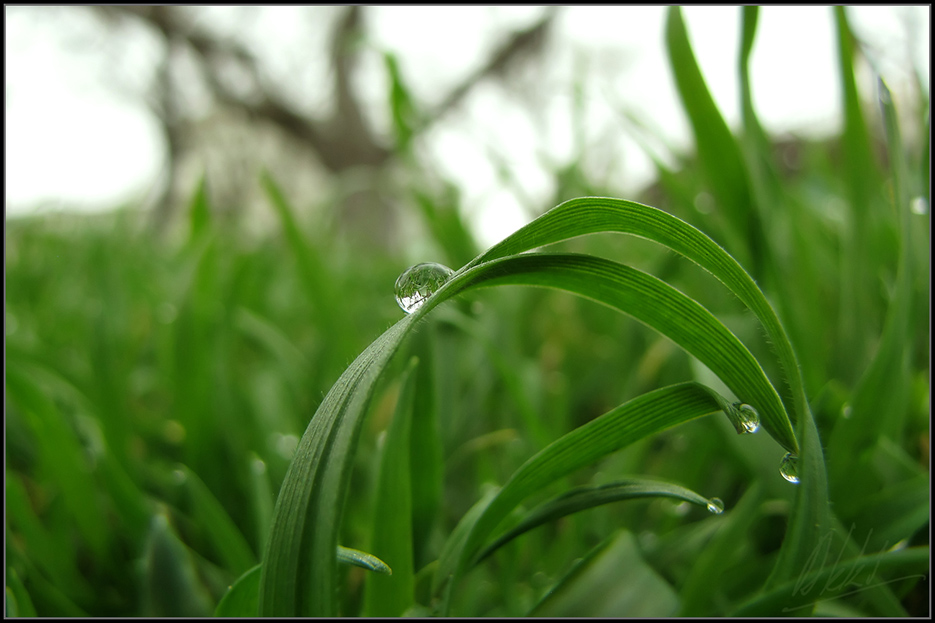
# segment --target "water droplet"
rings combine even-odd
[[[780,475],[788,481],[794,484],[798,484],[800,481],[797,472],[798,457],[790,452],[785,454],[780,463]]]
[[[400,275],[395,284],[395,297],[397,302],[406,313],[411,313],[419,309],[426,299],[433,294],[450,279],[454,272],[446,266],[436,263],[420,263],[409,268]]]
[[[751,434],[757,432],[760,425],[759,416],[757,410],[749,404],[741,403],[734,403],[731,409],[725,411],[738,434]]]
[[[922,215],[929,213],[929,202],[924,196],[918,196],[913,198],[910,204],[910,207],[913,214]]]
[[[845,404],[842,408],[841,412],[841,416],[845,419],[850,419],[852,415],[853,410],[851,404]]]
[[[707,508],[711,513],[716,514],[721,514],[724,510],[724,502],[719,498],[715,497],[709,499],[707,504]]]

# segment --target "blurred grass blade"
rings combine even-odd
[[[392,577],[376,575],[369,576],[365,585],[363,617],[387,617],[400,616],[414,601],[414,578],[410,449],[412,417],[418,359],[413,357],[402,376],[400,393],[395,412],[384,442],[376,490],[370,551],[392,567]]]
[[[101,558],[106,556],[110,533],[105,522],[101,521],[102,513],[97,499],[87,493],[96,490],[86,455],[70,423],[46,392],[23,374],[20,368],[8,368],[5,375],[7,399],[16,404],[35,438],[39,449],[39,463],[62,497],[70,518],[95,556]]]
[[[223,561],[225,568],[231,571],[236,576],[242,574],[257,564],[256,558],[244,536],[222,505],[205,484],[191,469],[184,465],[180,468],[185,476],[184,485],[192,506],[192,515],[198,525],[205,529],[205,535],[212,545],[216,555]]]
[[[436,578],[436,588],[449,579],[453,586],[474,558],[478,549],[503,519],[526,498],[557,479],[644,438],[680,424],[725,409],[729,403],[710,389],[692,381],[649,392],[631,400],[563,436],[525,462],[476,518],[465,516],[443,550]]]
[[[924,578],[929,571],[930,556],[929,547],[915,547],[907,549],[840,561],[819,570],[813,570],[811,566],[802,568],[796,579],[784,583],[738,608],[730,616],[747,617],[783,617],[799,615],[818,601],[829,600],[844,594],[855,594],[896,579],[887,580],[885,576],[898,574],[899,579]]]
[[[410,434],[410,466],[416,466],[415,470],[410,467],[412,504],[412,524],[413,560],[414,568],[422,568],[438,556],[432,549],[432,537],[437,529],[442,499],[444,469],[439,419],[440,415],[436,378],[436,327],[431,324],[413,336],[414,351],[419,353],[420,363],[415,372],[416,376],[415,383],[417,388],[413,400],[412,428]]]
[[[693,128],[699,163],[718,206],[722,211],[732,235],[730,248],[752,262],[753,274],[758,276],[764,263],[763,236],[753,202],[748,176],[739,147],[710,94],[692,51],[680,8],[676,6],[669,6],[666,23],[666,46],[681,101]]]
[[[191,555],[176,533],[166,513],[162,511],[153,516],[145,557],[145,566],[144,611],[146,616],[165,617],[173,616],[190,617],[208,616],[211,611],[211,599],[199,578]]]
[[[710,605],[718,595],[721,577],[728,571],[736,557],[736,551],[746,543],[744,539],[757,516],[757,512],[763,496],[762,487],[756,481],[735,507],[726,512],[723,523],[716,534],[706,545],[695,561],[681,587],[680,594],[681,606],[679,617],[702,616],[711,612]]]
[[[207,189],[207,182],[206,175],[203,173],[198,182],[196,189],[189,202],[188,211],[190,226],[189,245],[194,244],[198,240],[202,238],[211,227],[211,212]]]
[[[249,617],[254,618],[258,616],[258,598],[260,575],[260,565],[256,565],[239,577],[221,599],[214,612],[214,617]]]
[[[341,546],[337,547],[337,558],[338,562],[363,568],[387,576],[392,575],[392,569],[383,561],[371,554],[358,550]]]
[[[483,550],[476,560],[478,564],[505,544],[528,531],[543,524],[577,512],[613,502],[650,497],[666,497],[685,501],[706,507],[709,503],[708,499],[686,488],[667,482],[642,479],[628,479],[599,486],[579,487],[568,491],[539,505],[524,515],[518,524],[503,534]]]
[[[252,454],[250,460],[250,490],[257,530],[257,536],[260,549],[260,556],[264,556],[267,543],[267,539],[272,521],[274,497],[269,480],[267,464],[255,454]]]
[[[37,614],[29,594],[18,575],[15,569],[11,567],[7,567],[6,582],[6,617],[26,617],[35,618]]]
[[[894,440],[900,440],[903,432],[911,377],[909,357],[911,353],[909,335],[913,302],[910,209],[906,185],[908,172],[895,109],[890,92],[883,81],[879,80],[879,90],[893,184],[893,199],[900,224],[900,246],[895,291],[889,306],[879,348],[854,391],[851,418],[837,421],[829,444],[830,466],[833,490],[844,499],[854,498],[844,492],[864,483],[855,482],[855,465],[867,459],[868,452],[880,436],[885,435]]]
[[[855,382],[869,359],[869,339],[873,334],[874,318],[868,295],[874,287],[872,280],[876,272],[876,256],[878,252],[871,218],[872,198],[876,196],[880,179],[873,156],[869,131],[861,107],[854,64],[855,48],[853,34],[848,23],[845,7],[837,6],[833,9],[837,27],[840,77],[843,95],[844,130],[841,137],[844,174],[850,207],[847,226],[842,240],[841,267],[841,311],[837,344],[838,376],[848,383]]]
[[[651,618],[673,616],[677,610],[679,602],[676,592],[642,557],[636,540],[630,532],[622,531],[593,552],[542,599],[529,615],[536,617],[606,617]]]

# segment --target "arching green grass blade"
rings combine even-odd
[[[260,611],[262,615],[285,616],[334,615],[335,551],[340,518],[350,476],[350,467],[364,414],[376,382],[410,329],[437,305],[458,294],[496,280],[496,284],[519,283],[557,287],[572,286],[585,295],[647,315],[652,308],[636,302],[619,300],[620,275],[609,277],[601,271],[617,264],[594,258],[570,260],[522,257],[507,259],[503,256],[576,236],[603,231],[624,231],[662,242],[711,271],[757,313],[780,352],[792,382],[801,386],[791,349],[774,313],[753,281],[728,254],[700,231],[662,211],[622,200],[588,198],[565,203],[526,226],[460,270],[415,312],[404,318],[378,338],[353,362],[327,395],[303,435],[277,501],[261,582]],[[648,296],[662,295],[677,306],[657,321],[671,325],[686,314],[695,319],[683,327],[668,326],[677,341],[688,337],[692,349],[707,344],[707,359],[715,361],[729,351],[749,363],[749,354],[719,323],[702,320],[708,312],[673,289],[646,285],[629,292]],[[758,367],[724,360],[720,370],[728,377],[724,383],[737,389],[738,397],[752,397],[779,441],[795,449],[796,443],[780,400]],[[638,283],[654,283],[648,275],[622,267]],[[554,279],[544,278],[546,265],[557,271]],[[525,277],[510,276],[511,271],[525,272]],[[699,330],[696,320],[708,328]],[[582,269],[591,277],[583,280]]]
[[[457,539],[451,538],[443,551],[435,581],[436,589],[449,579],[453,585],[474,558],[479,548],[501,521],[523,500],[557,479],[593,462],[638,440],[685,422],[729,407],[729,403],[710,389],[693,382],[689,382],[670,386],[644,394],[625,403],[565,435],[526,461],[475,519],[466,516],[453,534],[467,535]],[[466,522],[469,527],[461,528]]]
[[[667,482],[642,479],[628,479],[599,486],[574,488],[539,505],[525,515],[518,524],[500,536],[482,551],[475,561],[480,563],[502,546],[528,531],[541,525],[565,516],[594,507],[619,501],[651,497],[667,497],[705,506],[709,504],[708,499],[684,487]]]
[[[472,262],[469,266],[583,235],[602,232],[615,232],[633,234],[662,244],[704,268],[731,290],[760,320],[783,367],[786,380],[790,385],[795,403],[793,415],[806,413],[808,406],[797,362],[790,341],[774,310],[752,278],[729,254],[710,238],[696,228],[676,217],[658,209],[627,200],[598,197],[584,197],[570,200],[554,208],[491,248]]]
[[[378,573],[386,575],[392,575],[392,569],[384,562],[372,554],[355,549],[337,546],[337,559],[340,563],[353,565]]]

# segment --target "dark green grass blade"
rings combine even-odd
[[[477,558],[478,563],[484,560],[502,546],[528,531],[536,527],[565,516],[594,507],[619,501],[651,497],[666,497],[706,506],[710,503],[708,499],[684,487],[667,482],[642,479],[630,479],[593,487],[579,487],[568,491],[539,505],[525,515],[518,524],[500,536],[495,541],[485,548]]]
[[[682,105],[689,117],[695,138],[698,160],[708,184],[733,234],[731,248],[753,261],[753,274],[758,274],[763,263],[762,250],[763,237],[754,205],[747,171],[739,147],[710,94],[692,51],[680,8],[672,5],[668,11],[666,23],[666,46]]]
[[[258,596],[261,571],[260,565],[256,565],[239,577],[219,602],[214,613],[214,617],[249,617],[254,618],[258,616]]]
[[[412,416],[418,358],[413,358],[403,374],[400,393],[393,419],[386,436],[377,484],[370,551],[383,560],[393,569],[392,575],[369,575],[365,588],[363,617],[386,617],[399,616],[413,603],[414,581],[414,569],[412,541],[412,496],[410,466],[410,447]]]
[[[914,547],[903,550],[867,556],[841,561],[818,571],[806,566],[795,579],[784,583],[738,608],[732,615],[742,617],[776,617],[795,616],[804,612],[818,601],[831,599],[847,594],[857,594],[872,587],[902,579],[913,577],[924,578],[929,571],[930,553],[928,547]]]

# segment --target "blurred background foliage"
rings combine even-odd
[[[226,589],[263,554],[276,493],[310,416],[348,363],[401,314],[391,292],[396,277],[413,261],[439,261],[457,269],[483,250],[467,220],[462,190],[418,146],[423,133],[484,82],[507,82],[537,69],[557,8],[501,39],[481,67],[429,106],[415,98],[393,53],[384,52],[389,137],[371,130],[353,79],[355,57],[366,44],[362,6],[336,10],[330,42],[330,116],[313,116],[266,82],[251,49],[203,27],[182,7],[101,7],[87,10],[110,28],[144,28],[162,38],[165,52],[149,102],[161,121],[169,151],[164,190],[147,211],[131,205],[104,214],[38,216],[6,220],[6,614],[53,616],[194,616],[211,614]],[[676,43],[679,13],[669,15],[669,51],[697,150],[657,157],[662,139],[634,115],[621,115],[621,131],[639,139],[656,161],[658,180],[634,198],[589,161],[579,105],[567,121],[579,148],[569,161],[550,164],[554,196],[544,203],[529,201],[503,161],[499,174],[534,213],[581,195],[627,196],[671,212],[703,230],[739,259],[769,296],[794,343],[827,453],[833,504],[843,523],[856,526],[868,553],[907,543],[927,545],[929,446],[929,100],[926,88],[896,106],[915,115],[904,123],[907,202],[896,206],[891,160],[874,89],[858,89],[853,62],[866,68],[868,56],[838,10],[843,122],[840,134],[821,141],[766,134],[746,100],[742,128],[731,133],[707,92]],[[435,561],[444,538],[474,502],[550,441],[644,391],[691,378],[712,382],[694,359],[638,322],[565,293],[533,289],[496,290],[451,305],[422,327],[410,347],[428,369],[441,417],[438,442],[412,446],[413,461],[443,459],[444,486],[423,524],[413,526],[415,571]],[[765,580],[782,540],[791,487],[777,476],[781,449],[762,435],[740,443],[726,422],[704,419],[635,445],[568,479],[563,485],[600,484],[625,474],[657,475],[742,508],[730,568],[702,592],[689,570],[714,540],[721,518],[663,500],[611,505],[560,519],[515,541],[466,577],[453,611],[485,615],[570,614],[642,612],[637,594],[606,606],[626,577],[610,580],[600,569],[644,568],[642,589],[664,610],[681,599],[703,614],[724,614]],[[599,235],[563,243],[562,248],[620,260],[662,278],[706,306],[737,334],[776,379],[768,344],[752,316],[705,272],[643,239]],[[399,388],[389,379],[364,426],[341,543],[367,549],[380,452]],[[895,305],[902,248],[907,248],[911,286],[899,337],[881,339]],[[343,570],[342,614],[360,614],[366,571],[352,566]],[[893,587],[907,614],[926,614],[927,587],[910,579]],[[866,404],[882,405],[872,440],[840,426]],[[209,92],[214,112],[196,127],[183,110],[192,87]],[[876,614],[858,595],[823,605],[826,610]],[[539,601],[581,558],[563,593]],[[911,237],[901,240],[898,211],[911,209]],[[428,590],[417,572],[416,603]],[[869,454],[856,466],[847,453]]]

